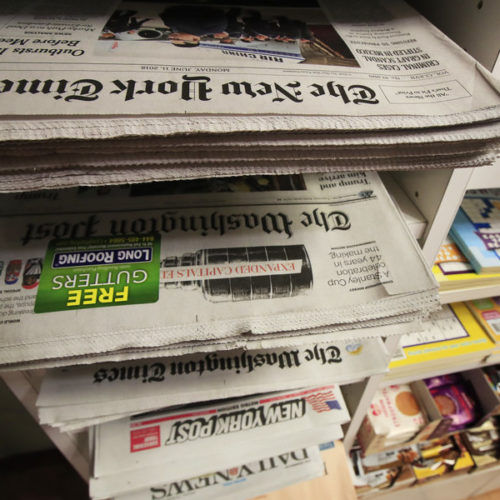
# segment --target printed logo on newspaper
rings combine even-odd
[[[320,413],[333,410],[341,410],[340,402],[336,399],[332,390],[327,391],[314,393],[308,396],[304,397],[304,400],[311,405],[314,411]]]
[[[256,428],[277,424],[291,420],[303,418],[306,414],[305,400],[301,398],[277,402],[266,407],[261,406],[235,411],[216,414],[209,417],[182,419],[173,424],[168,437],[164,444],[171,445],[203,438],[244,431]]]
[[[165,430],[168,434],[163,444],[167,446],[228,434],[237,433],[261,427],[274,425],[306,417],[308,404],[317,413],[329,412],[335,410],[343,410],[330,385],[323,388],[303,391],[298,393],[279,395],[257,401],[246,403],[243,408],[227,411],[212,409],[199,412],[179,415],[175,416],[169,415],[152,420],[132,423],[131,426],[135,428],[141,427],[143,431],[136,434],[136,429],[130,431],[131,451],[141,451],[148,448],[150,443],[152,448],[157,446],[151,435],[156,436],[156,431],[148,430],[153,428],[144,426],[156,425],[162,422],[170,422]],[[141,441],[144,436],[148,437],[148,442]]]
[[[159,293],[160,239],[157,234],[148,235],[116,237],[100,237],[80,239],[63,239],[50,241],[46,254],[35,304],[35,312],[40,313],[58,311],[157,302]]]
[[[352,355],[357,355],[361,353],[363,349],[363,345],[358,343],[356,344],[350,344],[346,345],[346,352]]]
[[[140,429],[132,430],[130,436],[131,437],[130,444],[130,451],[134,452],[160,447],[160,426],[156,426]]]

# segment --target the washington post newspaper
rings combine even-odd
[[[3,234],[10,236],[0,242],[1,258],[7,265],[1,285],[0,306],[4,314],[0,351],[2,364],[93,355],[124,350],[182,346],[195,341],[201,352],[210,344],[226,349],[246,346],[251,340],[280,339],[287,346],[294,335],[316,334],[320,336],[339,331],[338,338],[360,338],[385,334],[390,330],[372,331],[368,327],[396,324],[421,317],[437,304],[436,284],[411,234],[375,173],[336,174],[284,178],[236,179],[229,189],[216,179],[211,193],[182,194],[182,183],[169,186],[179,193],[129,197],[129,206],[112,197],[89,213],[89,198],[75,196],[71,205],[55,202],[55,214],[17,211],[10,204],[1,220]],[[309,343],[319,341],[310,336]]]
[[[326,441],[335,440],[342,436],[340,425],[350,419],[338,385],[329,385],[320,387],[266,394],[227,402],[188,407],[174,411],[162,411],[123,419],[97,426],[95,432],[93,476],[90,481],[90,497],[99,499],[138,489],[231,467],[235,463],[243,463],[260,459],[264,456],[279,455],[293,449],[316,445]]]
[[[175,499],[189,498],[195,500],[241,500],[250,499],[263,494],[324,475],[325,467],[320,455],[318,447],[310,447],[287,452],[280,455],[263,458],[256,461],[235,466],[208,474],[172,482],[162,485],[115,496],[113,500],[159,500],[164,498]]]
[[[342,342],[256,351],[226,351],[157,359],[131,360],[126,362],[79,366],[48,370],[42,382],[37,403],[40,423],[59,427],[63,430],[75,430],[101,421],[117,419],[123,416],[165,407],[212,400],[236,397],[332,382],[340,384],[354,381],[386,370],[387,358],[381,339],[372,339],[355,344]]]
[[[3,120],[1,139],[79,138],[169,134],[177,132],[321,129],[374,129],[402,127],[443,126],[498,120],[500,99],[494,81],[478,64],[404,2],[393,0],[339,2],[324,0],[320,6],[308,1],[305,7],[285,7],[266,2],[177,3],[165,2],[136,2],[124,0],[55,1],[3,0],[0,27],[1,109],[4,116],[21,118]]]
[[[152,194],[127,198],[128,208],[120,192],[100,205],[97,198],[72,193],[70,205],[56,199],[53,206],[43,197],[32,204],[21,198],[2,209],[0,255],[6,269],[0,282],[0,303],[2,334],[0,341],[0,363],[13,367],[30,361],[67,359],[94,363],[96,355],[131,357],[131,351],[158,350],[153,356],[166,356],[171,347],[178,354],[244,347],[257,349],[344,339],[356,342],[360,339],[391,334],[391,324],[399,332],[416,327],[407,323],[420,318],[438,306],[437,286],[414,239],[376,173],[360,173],[231,179],[226,181],[214,179],[211,194],[204,184],[199,193],[183,194],[182,189],[194,189],[190,183],[169,185],[166,189],[179,190],[172,195]],[[41,203],[44,212],[28,208]],[[153,185],[153,193],[161,192],[162,185]]]

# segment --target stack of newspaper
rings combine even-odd
[[[492,163],[499,149],[500,123],[500,99],[498,82],[481,66],[401,0],[324,1],[315,9],[313,2],[293,2],[293,9],[264,2],[264,6],[202,3],[134,2],[115,0],[64,1],[3,0],[0,23],[2,79],[0,90],[2,160],[0,166],[0,188],[3,192],[67,186],[114,184],[159,180],[251,174],[457,167],[474,167]]]
[[[323,473],[315,446],[342,437],[341,426],[349,417],[337,384],[383,370],[388,361],[380,337],[413,332],[423,318],[438,307],[436,283],[405,224],[374,170],[479,166],[492,163],[500,145],[500,100],[498,86],[487,72],[400,0],[325,2],[320,6],[247,5],[103,0],[73,1],[0,0],[0,66],[4,73],[0,85],[0,192],[52,189],[3,197],[0,203],[0,260],[6,267],[0,282],[0,368],[7,369],[50,367],[38,400],[41,421],[67,431],[90,427],[92,474],[90,489],[92,498],[157,498],[201,491],[201,498],[240,498]],[[105,186],[98,189],[58,189],[82,185]],[[288,469],[277,483],[277,469]],[[189,180],[130,185],[135,182]]]
[[[274,459],[265,458],[276,454],[284,465],[315,454],[317,450],[302,449],[343,437],[340,425],[350,419],[341,392],[337,386],[331,385],[262,395],[240,399],[194,406],[175,410],[169,409],[130,417],[96,426],[91,436],[93,467],[90,482],[90,496],[95,499],[113,498],[136,491],[140,498],[150,498],[154,488],[167,488],[172,481],[180,485],[194,476],[208,474],[207,479],[192,481],[200,487],[209,486],[208,480],[215,471],[227,468],[226,474],[236,465],[258,461],[257,471],[269,470]],[[253,473],[252,468],[242,472],[242,476]],[[316,466],[316,476],[323,471]],[[187,491],[191,487],[186,484],[183,489]],[[241,494],[236,498],[249,498]]]
[[[438,307],[437,285],[414,239],[375,172],[224,178],[120,188],[48,191],[29,195],[4,195],[0,209],[1,233],[8,236],[0,241],[0,257],[6,268],[0,284],[2,335],[0,339],[0,365],[6,368],[55,366],[169,356],[234,349],[268,349],[345,341],[350,345],[365,339],[415,331],[415,323]]]
[[[302,347],[253,351],[229,351],[197,354],[166,358],[157,358],[57,368],[47,371],[42,382],[37,404],[40,423],[50,425],[64,431],[75,431],[97,424],[160,408],[184,405],[194,402],[205,402],[217,399],[240,397],[273,391],[291,390],[300,387],[311,387],[319,383],[348,383],[386,370],[388,360],[380,339],[371,339],[355,344],[333,342]]]

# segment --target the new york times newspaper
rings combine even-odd
[[[318,444],[339,438],[340,425],[350,419],[338,385],[329,385],[320,387],[268,394],[225,402],[183,408],[176,411],[161,411],[102,424],[96,427],[93,476],[90,482],[90,493],[93,498],[103,498],[136,489],[229,467],[233,464],[257,460],[264,456],[280,454],[288,450]]]
[[[84,365],[50,370],[44,377],[37,402],[40,423],[59,427],[63,430],[73,430],[128,415],[158,408],[248,395],[332,382],[340,384],[357,380],[386,369],[387,357],[381,339],[371,339],[358,343],[341,342],[256,351],[246,350],[213,352],[158,359],[132,360],[120,363],[108,363],[93,365]]]
[[[223,340],[226,348],[250,346],[252,341],[271,339],[290,345],[292,335],[344,333],[347,338],[376,336],[379,332],[366,327],[377,327],[395,324],[422,316],[437,303],[436,286],[417,245],[375,173],[340,174],[299,176],[281,186],[271,178],[235,179],[228,189],[217,179],[212,193],[137,196],[104,200],[101,210],[97,198],[94,212],[88,212],[88,198],[75,192],[70,206],[55,200],[54,213],[23,213],[10,208],[1,221],[3,231],[10,236],[0,243],[1,259],[8,264],[0,289],[3,335],[0,343],[2,364],[48,359],[85,357],[90,354],[109,354],[120,349],[176,348],[179,355],[187,342],[200,341],[200,351]],[[173,189],[190,189],[188,184],[174,184]],[[46,326],[44,335],[40,337],[40,321]],[[309,337],[309,343],[319,340]]]
[[[320,455],[318,447],[310,447],[287,452],[280,455],[263,458],[259,460],[241,465],[237,465],[201,476],[176,481],[121,495],[115,496],[115,500],[159,500],[164,498],[173,499],[188,497],[193,500],[228,500],[252,498],[290,485],[322,476],[326,470]]]
[[[12,367],[31,362],[96,362],[100,354],[106,359],[125,360],[134,356],[180,354],[244,347],[258,349],[348,339],[355,342],[363,338],[400,333],[416,327],[408,323],[438,306],[436,284],[417,245],[376,173],[359,172],[277,178],[271,177],[213,180],[212,192],[182,193],[191,183],[169,185],[164,188],[182,191],[168,196],[162,194],[162,186],[153,185],[153,194],[128,197],[117,188],[117,197],[88,197],[85,190],[72,191],[65,200],[42,201],[43,213],[29,210],[30,200],[12,198],[0,221],[2,233],[10,236],[0,241],[0,257],[7,265],[0,285],[2,335],[0,339],[0,363]]]
[[[30,115],[68,116],[68,120],[55,124],[70,135],[71,116],[85,115],[91,126],[90,115],[235,115],[296,115],[289,123],[295,129],[310,122],[304,115],[318,115],[330,118],[322,126],[333,128],[347,128],[345,118],[349,117],[350,127],[367,129],[406,126],[440,126],[498,118],[499,95],[493,84],[473,59],[455,46],[405,3],[399,0],[336,2],[326,0],[315,6],[310,2],[301,7],[273,6],[272,2],[207,3],[139,2],[116,0],[90,0],[86,2],[6,2],[0,22],[0,66],[3,77],[0,88],[0,102],[3,114],[23,116],[28,120]],[[161,133],[178,131],[187,124],[179,119],[163,127]],[[103,121],[101,135],[123,134],[123,130],[115,131]],[[260,130],[266,129],[266,119],[251,122]],[[159,122],[143,129],[142,133],[153,133]],[[130,123],[138,133],[142,124]],[[42,138],[42,128],[35,133]]]

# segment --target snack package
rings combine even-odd
[[[401,488],[409,486],[415,482],[415,478],[411,465],[405,465],[400,467],[384,469],[366,474],[365,477],[370,488],[380,490],[387,490],[394,491]]]
[[[406,464],[410,464],[419,457],[419,452],[416,445],[406,447],[396,450],[386,451],[361,457],[361,464],[365,472],[371,472],[382,469],[400,467]]]
[[[380,490],[388,490],[392,491],[409,486],[415,482],[415,478],[412,467],[407,460],[413,460],[418,454],[415,448],[408,456],[396,456],[397,452],[381,453],[378,459],[373,459],[380,464],[380,468],[369,467],[365,467],[364,463],[366,458],[370,459],[374,456],[367,457],[363,457],[359,450],[352,451],[350,455],[353,477],[353,482],[358,497]],[[383,461],[387,461],[386,467],[382,467]]]
[[[377,391],[369,409],[368,416],[377,434],[385,434],[387,442],[401,442],[412,437],[425,424],[425,420],[418,403],[408,384],[401,385],[392,385]]]
[[[463,444],[458,435],[440,440],[433,440],[419,447],[421,451],[421,455],[420,459],[413,463],[413,471],[418,483],[425,482],[431,479],[450,473],[454,474],[467,472],[474,466],[474,462],[470,454]]]
[[[483,370],[489,381],[491,385],[497,394],[500,395],[500,365],[495,365],[497,366],[492,366],[484,368]]]
[[[472,395],[468,392],[463,384],[449,385],[441,386],[429,389],[442,415],[451,418],[452,422],[448,432],[453,432],[462,429],[476,420],[478,416],[476,403]]]
[[[379,453],[387,448],[392,448],[402,445],[413,438],[426,423],[424,415],[417,400],[413,394],[408,384],[387,386],[376,392],[369,409],[360,427],[358,434],[358,440],[365,454]]]
[[[482,467],[490,465],[497,464],[500,457],[500,434],[496,419],[490,419],[479,427],[468,429],[460,434],[464,444],[474,460],[476,467]]]
[[[419,460],[426,460],[433,459],[437,457],[443,456],[455,448],[455,444],[451,438],[452,437],[445,437],[443,438],[435,439],[424,442],[418,444]]]
[[[456,384],[462,382],[462,377],[458,374],[449,374],[445,375],[437,376],[425,379],[424,381],[428,388],[431,389],[445,385]]]

